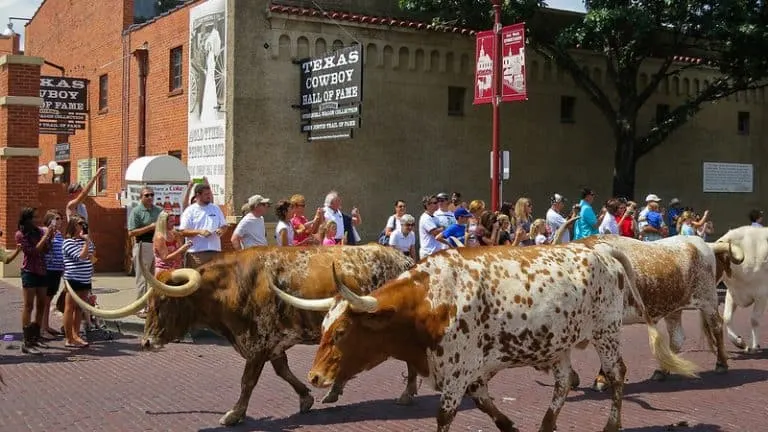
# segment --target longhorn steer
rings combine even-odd
[[[735,346],[748,352],[753,352],[760,349],[760,342],[758,330],[762,316],[768,302],[768,228],[760,227],[745,226],[728,231],[717,243],[729,243],[740,248],[743,252],[744,259],[742,263],[731,267],[727,261],[721,264],[728,266],[724,273],[723,282],[727,288],[723,316],[729,339]],[[751,328],[751,342],[748,347],[743,338],[736,333],[731,327],[732,318],[737,307],[747,308],[752,305],[752,310],[750,322]]]
[[[285,351],[296,344],[317,344],[320,338],[323,314],[296,309],[279,300],[268,287],[273,284],[297,295],[311,299],[332,296],[336,291],[331,272],[332,263],[339,265],[347,283],[355,290],[361,287],[367,292],[396,277],[412,265],[412,260],[393,248],[376,245],[361,246],[265,248],[253,248],[223,255],[197,269],[176,270],[160,279],[169,279],[167,284],[159,281],[140,266],[153,292],[149,291],[143,298],[118,311],[105,311],[94,308],[73,295],[80,306],[95,315],[114,317],[134,313],[149,298],[150,305],[145,324],[145,340],[148,346],[161,345],[182,337],[193,327],[207,327],[224,336],[246,361],[242,379],[240,396],[234,407],[221,418],[220,423],[231,426],[243,420],[254,387],[266,362],[270,362],[278,376],[289,383],[300,397],[300,412],[308,411],[315,401],[306,385],[293,375],[289,368]],[[416,392],[416,373],[409,367],[408,384],[398,403],[409,403]],[[327,395],[323,402],[334,402],[342,392],[344,382],[339,382]]]
[[[723,272],[717,258],[739,262],[742,250],[736,246],[731,248],[725,243],[707,243],[698,236],[675,236],[652,242],[645,242],[626,237],[611,235],[598,235],[575,241],[593,247],[598,244],[607,244],[624,253],[636,274],[635,284],[644,305],[644,311],[640,308],[632,295],[625,292],[623,325],[645,323],[649,320],[656,324],[663,318],[666,322],[671,348],[676,353],[681,351],[685,338],[682,322],[682,311],[686,309],[698,309],[701,314],[702,331],[716,356],[715,372],[726,373],[728,356],[724,346],[722,319],[718,311],[717,282]],[[603,391],[607,385],[602,369],[592,388]],[[655,380],[664,380],[669,373],[662,365],[651,377]],[[572,385],[578,386],[578,375],[572,375]]]
[[[594,344],[609,379],[613,384],[613,403],[605,431],[618,431],[621,426],[621,405],[626,368],[620,354],[620,333],[625,289],[634,293],[638,308],[642,309],[642,301],[634,289],[632,268],[621,253],[607,245],[568,244],[555,246],[461,248],[442,251],[423,260],[399,278],[363,297],[358,296],[336,277],[336,283],[344,299],[333,305],[323,323],[323,336],[308,378],[314,386],[326,387],[374,367],[391,357],[405,361],[430,380],[442,394],[437,420],[437,432],[448,432],[463,395],[469,394],[479,409],[489,415],[501,431],[516,431],[512,421],[495,406],[488,391],[488,383],[501,369],[531,365],[538,369],[553,369],[555,380],[553,399],[541,425],[541,431],[550,432],[556,429],[556,420],[569,390],[571,349],[588,341]],[[695,365],[676,356],[650,320],[646,323],[655,354],[665,367],[692,376]],[[304,300],[294,298],[272,285],[273,289],[288,303],[301,307]]]

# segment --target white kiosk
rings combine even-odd
[[[154,200],[156,205],[175,215],[180,216],[183,209],[187,203],[181,203],[190,180],[190,175],[186,166],[176,157],[165,155],[147,156],[139,158],[132,162],[127,169],[125,177],[126,183],[126,188],[121,195],[121,205],[126,208],[126,223],[131,210],[141,202],[141,189],[145,186],[151,187],[155,194]]]

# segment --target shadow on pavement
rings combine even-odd
[[[711,424],[698,424],[690,426],[686,424],[677,424],[679,425],[656,426],[650,426],[634,428],[623,428],[622,432],[673,432],[677,431],[694,432],[723,432],[727,431],[720,426]]]
[[[135,336],[127,335],[113,334],[113,340],[91,340],[88,348],[66,348],[64,340],[58,340],[47,342],[49,348],[41,349],[43,356],[34,356],[21,353],[21,341],[17,340],[11,343],[5,343],[5,347],[0,353],[0,365],[5,365],[31,363],[40,363],[86,361],[98,360],[103,357],[114,357],[138,354],[140,348]]]
[[[234,427],[226,427],[222,426],[200,429],[199,432],[250,431],[259,431],[290,432],[313,426],[333,425],[375,420],[381,421],[392,420],[404,420],[430,418],[434,418],[437,412],[440,395],[435,395],[416,396],[413,406],[400,406],[395,404],[395,399],[380,399],[318,409],[314,408],[309,412],[303,414],[299,413],[283,418],[264,417],[257,419],[247,416],[244,422]],[[471,400],[465,398],[458,411],[470,410],[475,408]]]

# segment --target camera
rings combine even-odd
[[[87,223],[85,222],[83,222],[81,226],[82,226],[82,230],[83,234],[88,234],[88,228],[89,228]]]

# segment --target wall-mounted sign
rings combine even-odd
[[[362,49],[358,44],[314,58],[303,59],[297,62],[300,67],[300,102],[298,106],[301,111],[301,132],[306,133],[309,141],[351,138],[353,129],[360,128],[363,74],[363,62]]]
[[[495,41],[496,34],[493,30],[478,32],[476,36],[476,47],[474,95],[474,104],[492,104],[497,91],[493,87],[495,74],[501,72],[500,94],[501,102],[520,101],[527,100],[526,72],[525,61],[525,26],[523,22],[502,28],[500,36],[500,48],[501,53],[497,53]],[[498,70],[498,61],[501,61],[501,71]]]
[[[86,114],[88,110],[88,97],[87,92],[88,80],[81,78],[41,76],[39,93],[44,102],[40,108],[39,125],[39,134],[61,134],[72,135],[77,130],[85,129]]]
[[[703,162],[703,192],[738,193],[753,193],[753,181],[754,169],[752,164]]]
[[[55,161],[57,162],[64,161],[68,161],[70,158],[70,143],[57,143],[55,146]]]

